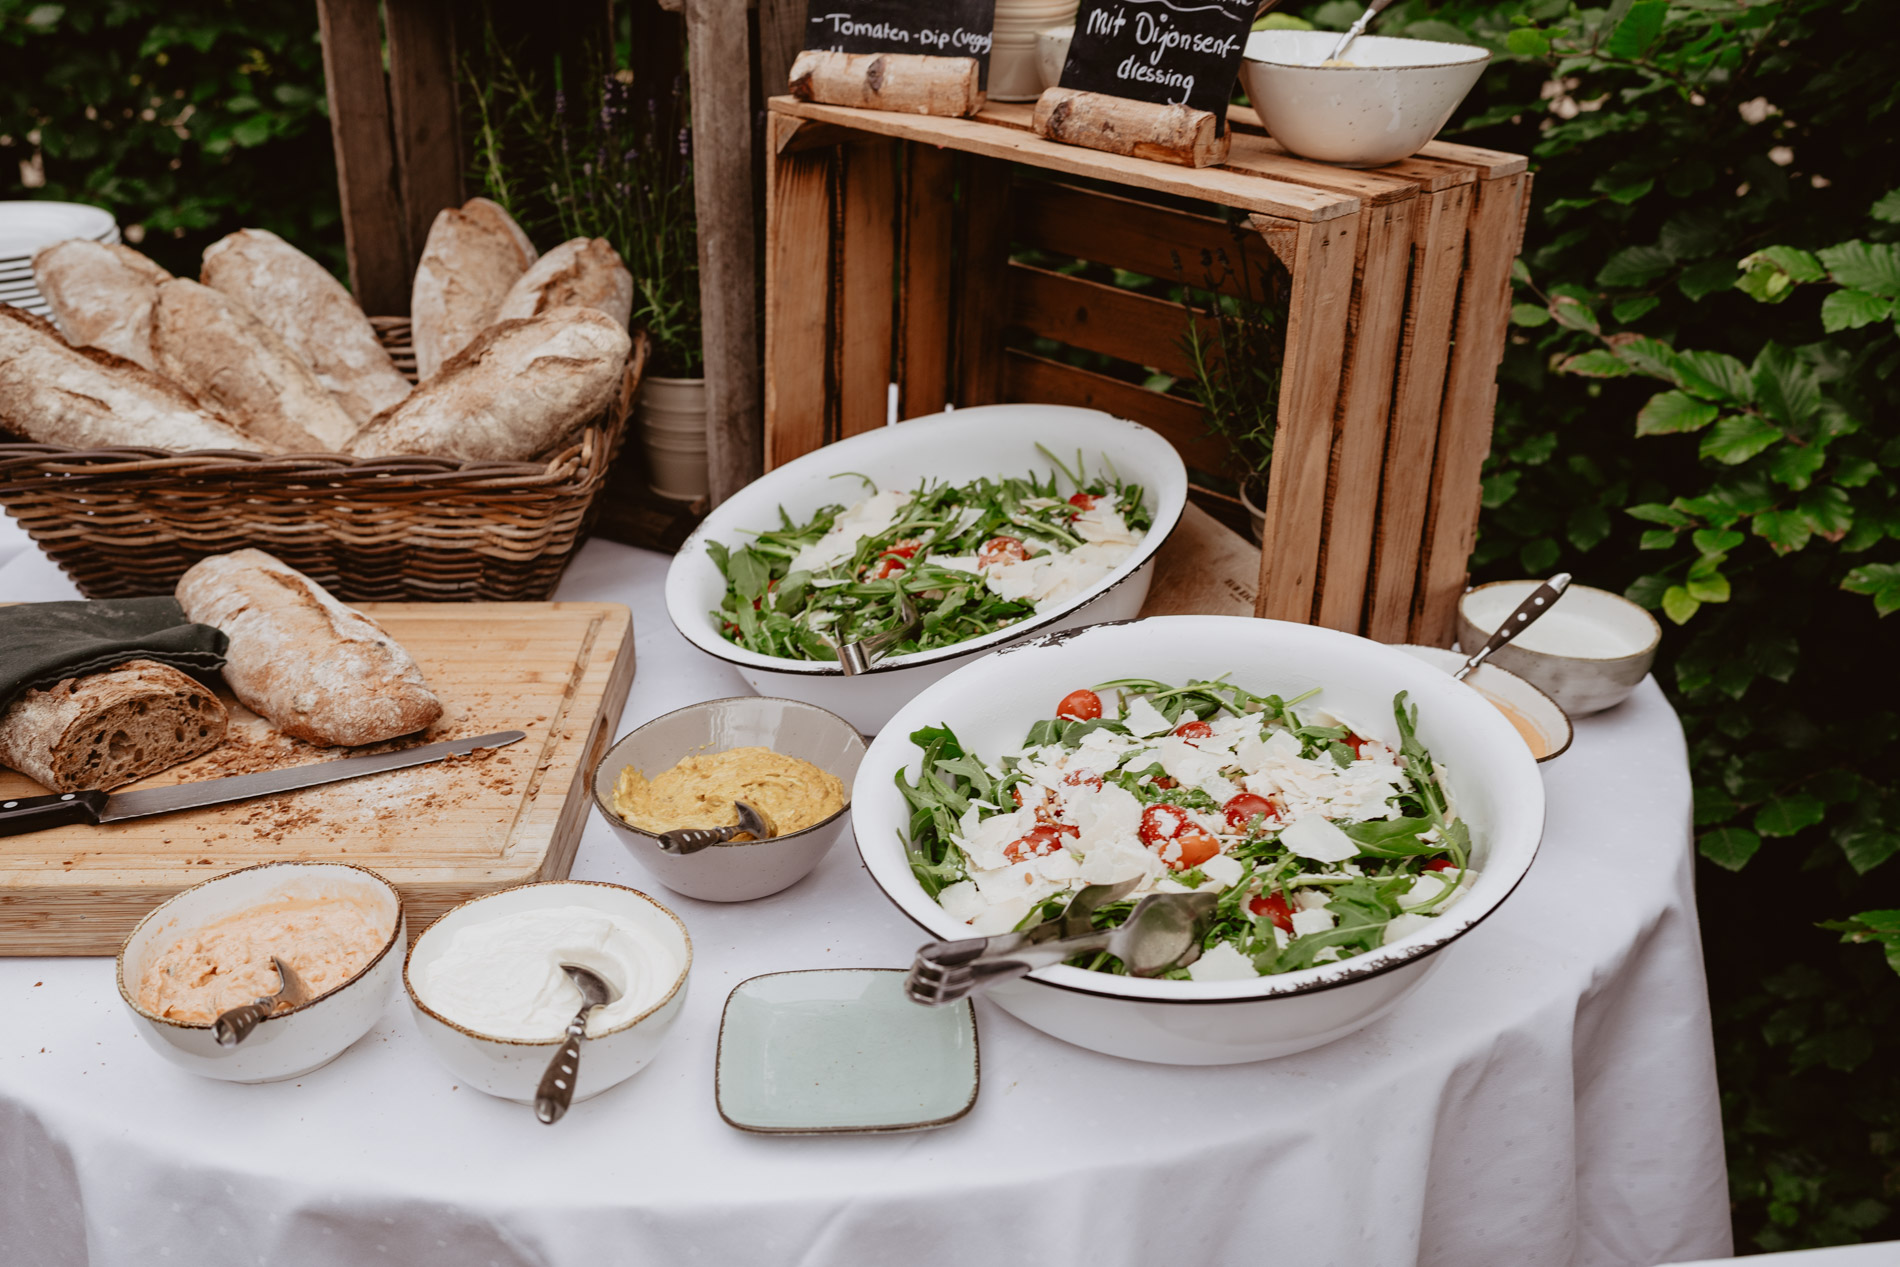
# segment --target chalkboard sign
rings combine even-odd
[[[979,63],[979,83],[986,83],[996,0],[809,0],[806,49],[854,53],[898,53],[946,57],[974,57]]]
[[[1060,81],[1061,87],[1160,104],[1182,104],[1214,114],[1224,134],[1227,107],[1260,0],[1082,0],[1072,42]]]

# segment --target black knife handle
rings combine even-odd
[[[75,823],[97,824],[107,805],[107,793],[98,789],[42,796],[0,799],[0,836],[18,835]]]

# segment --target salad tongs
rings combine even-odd
[[[893,647],[899,644],[913,632],[921,622],[921,617],[909,595],[900,588],[897,592],[897,604],[900,623],[880,633],[849,643],[838,645],[837,649],[839,662],[845,675],[852,676],[867,672]]]
[[[1093,885],[1079,890],[1061,917],[1023,932],[927,944],[919,949],[906,981],[906,994],[915,1002],[933,1007],[955,1003],[975,992],[1089,951],[1104,951],[1119,958],[1134,977],[1151,977],[1192,963],[1200,957],[1202,936],[1220,895],[1214,892],[1150,894],[1139,902],[1120,927],[1094,930],[1091,915],[1098,906],[1127,897],[1139,881],[1130,880],[1114,885]]]

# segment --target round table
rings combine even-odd
[[[697,959],[683,1016],[652,1066],[547,1129],[526,1109],[464,1088],[427,1054],[403,1000],[338,1061],[295,1082],[245,1087],[194,1078],[147,1051],[122,1008],[109,959],[0,959],[0,1262],[25,1267],[251,1263],[535,1267],[626,1262],[784,1264],[1398,1264],[1655,1264],[1731,1253],[1722,1140],[1692,882],[1687,768],[1678,721],[1651,680],[1624,706],[1580,723],[1573,750],[1545,769],[1551,804],[1542,852],[1521,889],[1393,1013],[1357,1035],[1309,1053],[1253,1065],[1188,1069],[1123,1061],[1062,1044],[978,1002],[983,1088],[972,1113],[943,1130],[896,1136],[764,1138],[726,1127],[713,1108],[713,1052],[722,1004],[740,980],[784,968],[905,965],[922,936],[873,886],[847,842],[792,890],[750,904],[705,904],[664,891],[595,818],[585,832],[572,875],[648,889],[678,912],[693,933]],[[581,551],[557,597],[626,602],[634,611],[638,665],[621,730],[689,702],[747,691],[739,676],[693,649],[670,628],[660,598],[667,557],[596,541]],[[76,598],[70,584],[30,547],[0,566],[0,601]]]

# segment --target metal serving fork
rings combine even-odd
[[[915,1002],[930,1006],[948,1005],[992,985],[1091,951],[1106,951],[1122,960],[1132,976],[1149,977],[1195,962],[1201,955],[1201,939],[1219,897],[1217,892],[1151,894],[1141,900],[1119,928],[1093,930],[1090,916],[1100,905],[1125,898],[1138,882],[1132,879],[1116,885],[1088,886],[1078,891],[1061,917],[1022,933],[927,944],[919,949],[906,980],[906,994]]]
[[[900,588],[897,593],[900,624],[884,632],[837,647],[839,662],[845,675],[850,676],[865,673],[893,647],[911,634],[921,622],[921,617],[909,595]]]

